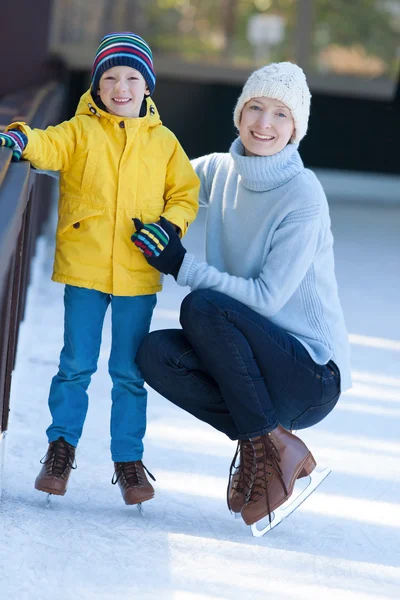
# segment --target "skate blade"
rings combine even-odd
[[[46,499],[45,504],[45,508],[49,508],[51,502],[51,498],[52,494],[48,493]]]
[[[140,515],[143,516],[145,515],[144,509],[143,508],[142,503],[138,503],[137,505],[136,503],[136,506]]]
[[[261,522],[259,521],[250,526],[253,537],[262,537],[277,526],[300,506],[315,490],[332,471],[327,467],[320,469],[316,468],[309,476],[310,480],[308,484],[294,499],[290,499],[272,513],[273,515],[272,521],[265,528],[258,529],[257,525]]]
[[[5,461],[6,443],[6,437],[7,431],[3,431],[5,432],[0,432],[0,501],[1,501],[3,497],[4,483],[4,465]]]

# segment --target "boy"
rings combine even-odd
[[[182,237],[197,214],[199,181],[186,155],[173,134],[163,126],[151,97],[156,81],[150,48],[142,38],[129,32],[107,34],[102,40],[96,54],[91,75],[91,89],[82,96],[75,117],[47,130],[30,129],[25,123],[14,123],[7,128],[10,133],[0,134],[0,144],[13,148],[13,159],[27,158],[35,168],[60,171],[60,196],[53,280],[65,284],[64,304],[65,308],[64,341],[58,373],[52,380],[49,399],[52,422],[47,431],[49,447],[34,487],[38,490],[57,495],[65,495],[71,470],[75,465],[75,449],[81,436],[88,405],[87,388],[97,367],[104,317],[109,303],[112,309],[112,344],[108,370],[112,379],[111,452],[115,468],[113,483],[118,481],[125,504],[139,504],[154,497],[154,490],[147,478],[142,460],[145,429],[147,395],[142,377],[135,363],[135,356],[143,338],[148,332],[157,294],[162,288],[162,278],[157,270],[149,266],[141,252],[129,241],[134,230],[132,218],[139,218],[149,225],[165,217]]]

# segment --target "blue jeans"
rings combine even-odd
[[[156,304],[156,294],[131,297],[114,296],[94,290],[66,285],[64,296],[65,317],[64,322],[64,345],[60,357],[59,371],[52,381],[49,398],[49,406],[53,422],[47,430],[49,443],[63,436],[68,443],[76,447],[81,436],[88,407],[88,398],[87,391],[92,375],[96,370],[100,349],[103,324],[106,311],[110,303],[112,311],[112,342],[109,360],[109,372],[112,380],[111,437],[111,454],[114,461],[122,462],[140,460],[143,454],[143,439],[146,428],[146,415],[147,393],[144,387],[144,381],[135,361],[138,348],[149,329],[153,311]]]
[[[317,365],[300,342],[281,328],[241,303],[223,294],[210,290],[198,290],[189,294],[182,303],[180,318],[182,330],[164,330],[152,332],[144,339],[137,356],[137,362],[147,383],[170,401],[233,439],[246,439],[270,432],[280,424],[287,429],[300,429],[310,427],[325,418],[337,403],[340,395],[340,372],[332,360],[326,365]]]

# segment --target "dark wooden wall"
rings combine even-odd
[[[398,95],[391,99],[383,100],[359,97],[349,97],[316,92],[312,90],[311,114],[308,132],[300,145],[300,152],[307,166],[325,168],[396,174],[400,174],[399,146],[400,134],[400,99]],[[241,87],[236,85],[198,83],[169,80],[164,77],[157,80],[154,98],[164,124],[173,130],[189,155],[193,157],[212,152],[226,152],[237,134],[233,124],[233,112],[237,99],[241,92]]]

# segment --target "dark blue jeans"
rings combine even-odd
[[[246,439],[270,432],[279,424],[288,429],[300,429],[310,427],[325,418],[335,406],[340,396],[340,372],[332,360],[326,365],[317,365],[299,341],[282,329],[241,303],[223,294],[210,290],[198,290],[191,293],[183,300],[180,317],[182,330],[159,330],[146,335],[136,359],[145,381],[159,393],[178,406],[227,435],[231,439]]]

